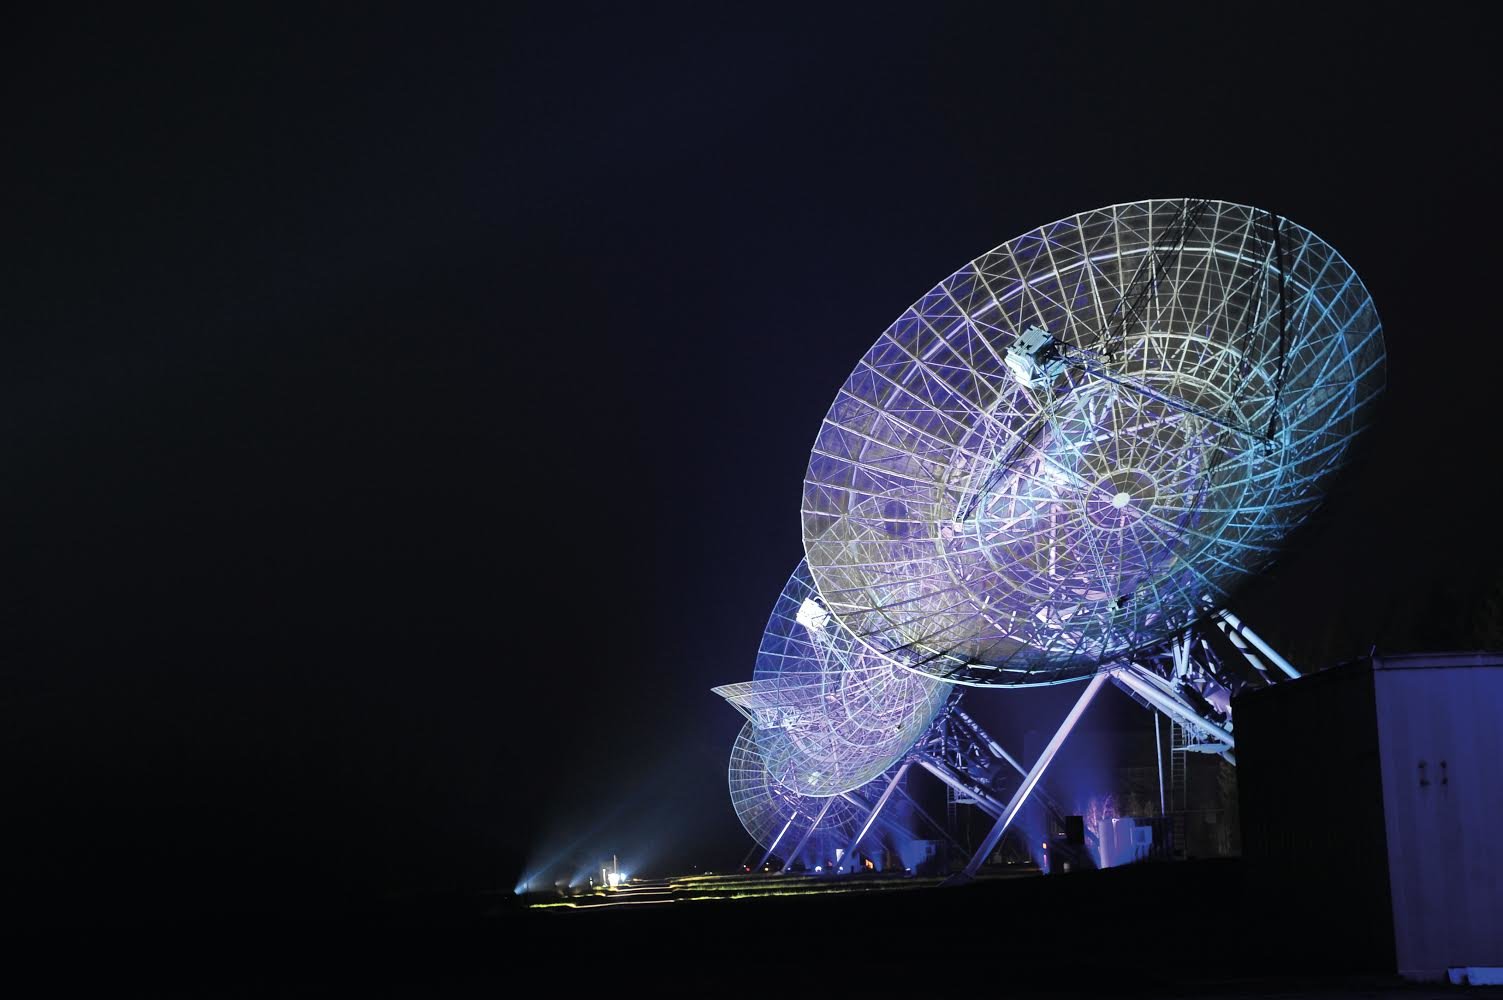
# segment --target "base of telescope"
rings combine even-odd
[[[1100,687],[1109,679],[1136,700],[1198,736],[1206,752],[1213,752],[1236,765],[1229,698],[1245,687],[1270,685],[1277,677],[1297,677],[1300,673],[1237,617],[1222,608],[1211,619],[1255,671],[1252,679],[1241,676],[1218,656],[1203,636],[1188,631],[1147,656],[1103,666],[1093,677],[1005,808],[997,816],[993,827],[961,873],[946,880],[941,885],[961,885],[971,881],[1022,808]],[[1216,709],[1217,702],[1225,702],[1225,711]]]
[[[856,871],[859,846],[875,827],[901,832],[882,812],[896,795],[959,848],[948,829],[927,816],[902,788],[902,779],[912,765],[920,766],[949,787],[958,798],[974,805],[993,819],[993,827],[964,869],[941,882],[944,887],[968,884],[1034,795],[1060,823],[1064,812],[1041,788],[1043,775],[1096,694],[1108,680],[1144,706],[1167,718],[1193,742],[1172,751],[1191,750],[1215,754],[1236,765],[1229,699],[1247,687],[1264,687],[1300,673],[1230,611],[1219,610],[1208,618],[1253,670],[1249,671],[1217,654],[1205,635],[1193,629],[1131,659],[1103,665],[1090,680],[1038,760],[1029,768],[1008,752],[952,699],[896,768],[861,789],[825,799],[811,825],[797,837],[787,836],[796,816],[790,816],[756,867],[760,871],[774,855],[785,858],[779,871],[789,873],[837,797],[866,814],[834,869]],[[1160,750],[1160,807],[1164,807],[1162,754]],[[777,850],[785,842],[797,845],[785,855]]]

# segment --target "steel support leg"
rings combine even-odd
[[[875,826],[886,830],[900,839],[911,839],[914,835],[914,831],[889,819],[884,815],[877,818]],[[838,797],[859,809],[863,815],[868,814],[872,811],[872,806],[851,793],[841,793]],[[934,824],[943,836],[958,847],[952,836],[941,827]],[[904,798],[916,809],[918,808],[900,787],[896,794]]]
[[[1020,777],[1026,778],[1028,770],[969,716],[957,708],[954,713],[968,724],[978,738],[984,739],[987,747],[995,757],[1011,766]],[[977,799],[977,803],[994,817],[1001,814],[1003,803],[987,804],[991,801],[978,798],[975,790],[967,790],[960,786],[955,786],[945,774],[921,760],[925,766],[947,783],[961,791]],[[1046,799],[1045,804],[1051,811],[1062,814],[1055,804]]]
[[[1270,674],[1268,667],[1252,648],[1245,638],[1224,620],[1218,619],[1216,623],[1217,628],[1224,634],[1234,647],[1250,665],[1254,667],[1260,677],[1265,684],[1273,684],[1273,678]]]
[[[1203,718],[1192,708],[1166,689],[1162,680],[1155,675],[1130,663],[1124,666],[1112,668],[1109,673],[1170,718],[1184,726],[1225,745],[1229,748],[1235,748],[1235,739],[1229,731]]]
[[[876,820],[878,815],[885,806],[905,774],[910,764],[905,761],[896,771],[882,794],[846,850],[843,859],[850,867],[851,871],[855,871],[854,858],[855,852],[859,844]]]
[[[791,826],[792,822],[797,818],[798,813],[794,812],[784,826],[762,857],[754,870],[761,871],[771,857],[778,844]]]
[[[986,858],[996,846],[1010,824],[1024,805],[1028,797],[1092,699],[1109,677],[1106,672],[1099,672],[1091,678],[1082,694],[1021,784],[964,870],[965,878],[973,878]]]
[[[1244,639],[1265,658],[1290,678],[1297,678],[1301,676],[1300,672],[1228,609],[1221,609],[1216,612],[1218,624],[1223,623],[1228,627],[1222,630],[1241,651],[1242,645],[1238,643],[1234,635]]]
[[[1004,807],[1003,803],[993,799],[980,789],[968,787],[959,781],[946,769],[925,755],[919,759],[919,764],[954,791],[973,800],[977,807],[994,817],[1000,815]]]
[[[1161,815],[1167,815],[1163,769],[1163,764],[1160,732],[1161,728],[1159,712],[1153,712],[1155,735],[1156,759],[1157,764]]]
[[[825,799],[824,803],[810,826],[793,850],[785,859],[785,863],[781,871],[787,873],[795,861],[801,854],[815,831],[826,815],[835,797],[830,797]]]

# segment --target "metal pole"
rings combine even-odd
[[[1028,770],[970,717],[957,708],[955,712],[973,731],[974,736],[983,740],[993,756],[1007,763],[1022,777],[1027,777]],[[926,762],[925,758],[921,757],[919,762],[947,783],[973,798],[977,797],[978,792],[954,784],[950,778]],[[991,799],[982,800],[978,798],[978,804],[994,817],[1000,814],[1004,804]],[[1062,810],[1040,791],[1040,798],[1051,812],[1062,815]],[[1094,839],[1095,835],[1088,833],[1088,838]]]
[[[1162,689],[1158,684],[1149,682],[1154,676],[1135,665],[1131,664],[1110,671],[1115,677],[1172,719],[1202,734],[1234,748],[1235,740],[1229,731],[1203,718],[1190,707]]]
[[[1189,671],[1189,636],[1185,636],[1172,641],[1171,652],[1174,665],[1174,679],[1180,680],[1186,677]]]
[[[1240,633],[1233,629],[1226,621],[1217,619],[1216,626],[1225,635],[1235,648],[1255,669],[1265,683],[1273,683],[1267,665],[1260,659]]]
[[[913,831],[898,824],[883,816],[877,818],[877,825],[903,838],[913,837]],[[872,806],[860,799],[850,792],[846,792],[836,796],[859,809],[864,814],[869,814],[872,810]],[[900,786],[897,790],[897,794],[907,800],[914,809],[927,817]],[[935,826],[945,838],[949,840],[958,847],[960,846],[951,835],[931,820],[928,821]]]
[[[1154,710],[1153,714],[1155,733],[1156,759],[1158,770],[1158,778],[1160,798],[1161,815],[1167,815],[1163,770],[1160,717],[1158,712]]]
[[[1226,621],[1232,629],[1238,632],[1272,663],[1291,678],[1299,678],[1301,673],[1231,612],[1223,608],[1217,612],[1218,617]]]
[[[858,845],[869,830],[886,804],[910,765],[905,761],[894,774],[883,793],[875,805],[845,852],[844,858],[854,872],[854,853]]]
[[[1099,672],[1093,676],[1082,694],[1021,784],[962,873],[967,878],[973,878],[986,858],[995,847],[1021,808],[1094,696],[1110,676],[1105,672]]]
[[[938,765],[927,756],[919,758],[920,765],[952,789],[974,800],[978,807],[994,817],[1000,815],[1004,807],[1003,804],[992,798],[983,791],[968,786],[958,780],[946,769]]]
[[[787,873],[796,859],[800,856],[819,824],[824,818],[834,800],[834,796],[825,799],[824,803],[811,825],[787,858],[781,872]]]
[[[759,871],[764,867],[779,843],[799,814],[795,811],[791,816],[757,865],[755,870]]]

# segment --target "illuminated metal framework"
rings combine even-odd
[[[958,697],[948,704],[913,750],[910,758],[948,787],[947,804],[972,804],[995,820],[1006,812],[1010,801],[1030,771],[961,707]],[[1032,793],[1022,796],[1038,802],[1059,828],[1065,826],[1065,811],[1035,783]],[[1095,835],[1087,830],[1087,842],[1095,843]]]
[[[800,562],[778,597],[763,634],[752,680],[713,689],[748,718],[732,751],[730,777],[732,802],[747,832],[767,850],[760,865],[775,855],[786,867],[803,860],[811,868],[851,853],[878,821],[887,795],[870,804],[853,793],[897,766],[884,787],[895,790],[902,774],[900,761],[942,707],[953,688],[934,679],[902,669],[887,658],[865,649],[830,615],[812,585],[805,563]]]
[[[1321,499],[1321,480],[1341,464],[1382,386],[1383,349],[1376,311],[1352,268],[1310,231],[1263,211],[1223,202],[1158,200],[1112,206],[1043,226],[980,257],[927,293],[883,334],[842,387],[819,432],[807,471],[802,513],[806,553],[814,582],[828,605],[864,643],[910,667],[947,680],[975,685],[1044,684],[1076,679],[1182,632],[1221,605],[1240,582],[1272,559],[1280,543]]]
[[[810,579],[806,564],[801,561],[779,596],[763,634],[752,681],[714,688],[749,719],[756,733],[778,734],[763,745],[772,772],[802,795],[831,796],[860,787],[890,769],[919,738],[952,691],[947,684],[900,668],[889,659],[864,647],[829,614]]]
[[[973,875],[1024,805],[1073,727],[1107,680],[1173,722],[1174,752],[1210,752],[1236,763],[1230,698],[1245,685],[1274,683],[1300,673],[1224,605],[1239,583],[1269,563],[1290,531],[1315,509],[1329,475],[1344,463],[1382,388],[1384,352],[1376,310],[1353,269],[1318,236],[1271,213],[1224,202],[1181,198],[1117,205],[1065,219],[1003,244],[937,285],[885,332],[842,387],[816,438],[804,484],[803,525],[806,556],[773,610],[752,682],[715,689],[748,717],[732,756],[732,799],[749,833],[773,855],[797,857],[813,837],[860,843],[915,762],[996,818],[965,872]],[[1039,759],[1026,769],[946,699],[951,685],[1022,686],[1091,679]]]
[[[775,757],[786,759],[787,754],[776,754],[778,742],[787,738],[780,730],[758,735],[750,721],[743,725],[734,742],[729,763],[729,786],[733,806],[745,830],[765,851],[756,867],[760,870],[773,855],[791,865],[797,860],[805,861],[810,870],[838,857],[867,819],[868,811],[858,802],[838,796],[815,797],[800,794],[772,771],[767,748],[773,748]]]
[[[733,807],[760,850],[754,866],[758,871],[770,864],[782,872],[802,863],[809,872],[825,866],[831,874],[849,870],[857,857],[881,852],[881,846],[913,841],[914,827],[890,819],[883,811],[896,793],[913,820],[918,821],[957,850],[971,853],[953,837],[951,828],[935,821],[905,792],[902,779],[915,764],[941,781],[961,800],[995,819],[1011,810],[1010,821],[1032,797],[1059,828],[1064,826],[1064,810],[1034,783],[1023,789],[1030,772],[958,705],[958,692],[947,686],[954,695],[897,765],[863,787],[828,797],[801,796],[786,779],[780,780],[764,748],[771,746],[777,759],[787,761],[790,754],[776,752],[776,744],[787,737],[781,729],[759,735],[749,720],[738,735],[731,754],[730,783]]]

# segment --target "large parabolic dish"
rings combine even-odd
[[[781,731],[758,738],[751,723],[747,722],[737,734],[730,756],[728,774],[731,799],[738,818],[753,840],[769,851],[781,840],[786,851],[799,843],[819,818],[818,828],[821,842],[813,846],[815,858],[834,858],[834,847],[844,847],[855,834],[864,817],[864,812],[842,797],[816,798],[800,794],[769,770],[768,748],[776,751]]]
[[[828,410],[812,452],[804,489],[803,532],[810,573],[827,606],[870,648],[918,671],[960,683],[1028,685],[1072,680],[1187,627],[1273,558],[1286,535],[1314,509],[1382,390],[1384,353],[1377,311],[1355,272],[1331,247],[1306,229],[1259,209],[1217,201],[1172,198],[1117,205],[1066,218],[1011,240],[942,281],[901,316],[865,355]]]
[[[831,796],[860,787],[889,769],[917,741],[953,690],[942,682],[904,669],[860,643],[829,613],[813,585],[806,563],[800,562],[776,600],[759,648],[752,681],[726,685],[713,689],[749,717],[771,772],[790,787],[808,796]]]

